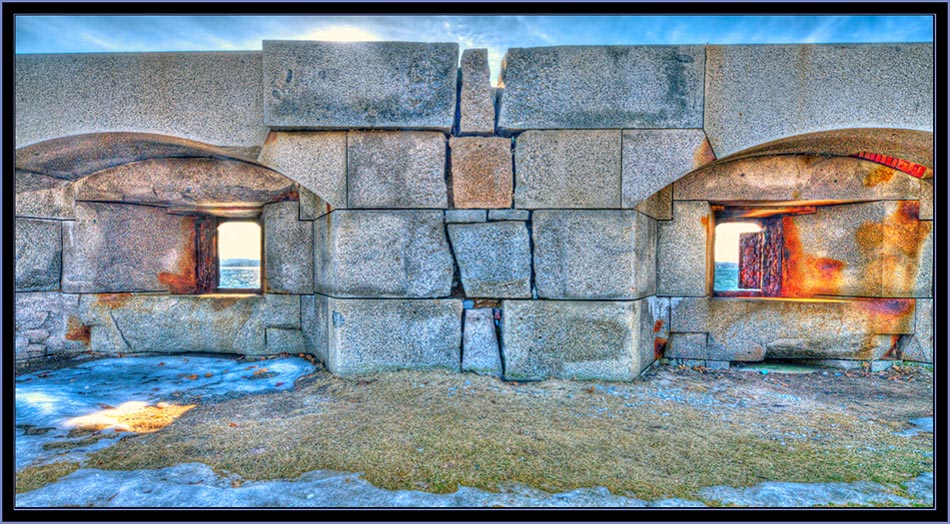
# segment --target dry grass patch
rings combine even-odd
[[[838,409],[843,397],[814,395],[795,405],[779,404],[760,394],[782,386],[746,382],[751,379],[666,371],[660,374],[673,382],[669,389],[686,393],[697,402],[658,395],[655,378],[618,386],[560,381],[515,385],[484,377],[432,372],[398,372],[349,381],[322,373],[296,391],[253,396],[200,406],[160,432],[128,438],[92,456],[91,466],[120,469],[160,468],[184,462],[199,462],[255,480],[295,478],[305,472],[320,469],[360,472],[373,484],[388,489],[417,489],[441,493],[453,492],[460,485],[495,491],[513,481],[553,492],[604,485],[617,494],[631,494],[644,499],[691,496],[698,489],[714,485],[749,486],[765,481],[817,482],[867,480],[885,483],[903,482],[932,467],[932,459],[922,458],[921,451],[932,451],[932,442],[925,437],[906,438],[894,435],[893,429],[874,419],[873,404]],[[783,379],[790,391],[807,392],[808,375]],[[926,410],[926,398],[899,409]],[[761,400],[742,407],[732,404],[751,396]],[[708,405],[707,397],[720,404]]]
[[[66,461],[62,461],[38,466],[33,466],[25,468],[16,474],[15,491],[18,494],[25,493],[40,488],[61,478],[79,469],[80,465],[78,462]]]

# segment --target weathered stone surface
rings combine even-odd
[[[460,79],[461,83],[459,97],[460,114],[459,135],[490,135],[494,133],[495,115],[495,107],[490,78],[490,72],[487,49],[467,49],[462,52],[460,67]]]
[[[454,138],[450,139],[453,198],[455,208],[510,208],[512,201],[512,165],[511,140],[506,138],[482,138],[476,137]]]
[[[702,129],[672,129],[668,130],[652,129],[650,130],[624,130],[622,137],[622,208],[633,208],[645,201],[689,172],[716,159]]]
[[[657,294],[664,296],[705,296],[711,292],[713,269],[712,251],[713,231],[713,216],[708,202],[687,202],[673,201],[673,220],[661,222],[657,224],[656,269]]]
[[[268,165],[312,192],[335,208],[345,208],[347,204],[347,136],[345,132],[317,132],[297,131],[295,132],[270,132],[267,137],[258,159],[262,163]]]
[[[819,206],[815,214],[787,217],[782,221],[786,255],[783,260],[782,295],[802,297],[820,295],[874,297],[914,297],[917,291],[925,292],[929,285],[930,265],[926,254],[932,251],[932,243],[928,244],[931,222],[920,222],[916,219],[918,204],[914,201],[897,202],[873,202],[836,206]]]
[[[444,368],[456,371],[460,370],[462,304],[460,300],[340,300],[331,298],[328,302],[328,328],[329,338],[327,367],[333,374],[350,375],[400,369]]]
[[[16,252],[15,283],[17,291],[38,291],[59,290],[62,272],[63,244],[62,238],[63,232],[62,222],[21,218],[16,218],[15,223],[15,242]]]
[[[934,355],[933,320],[934,313],[933,306],[933,300],[927,299],[918,299],[916,303],[914,329],[914,335],[910,337],[902,351],[902,355],[903,359],[908,361],[925,362],[934,363]]]
[[[934,191],[933,182],[929,180],[920,180],[920,186],[919,199],[920,205],[919,218],[922,220],[933,220]]]
[[[189,138],[212,144],[251,146],[260,145],[266,131],[262,123],[261,52],[239,52],[94,53],[18,55],[16,61],[16,147],[58,137],[107,130],[144,131]]]
[[[638,317],[639,340],[638,344],[639,354],[639,369],[638,374],[664,355],[670,340],[670,299],[661,297],[651,296],[637,302],[642,304],[640,313]]]
[[[196,290],[195,241],[196,230],[194,217],[170,215],[162,208],[122,204],[77,203],[77,221],[65,223],[62,287],[64,291],[88,293],[99,292],[166,291],[174,293],[192,293]]]
[[[299,219],[305,221],[312,221],[330,212],[333,208],[329,204],[317,195],[303,187],[299,187]]]
[[[272,328],[268,327],[265,332],[266,346],[265,354],[276,354],[285,353],[298,354],[305,351],[307,347],[305,341],[304,333],[299,329]]]
[[[673,184],[667,186],[645,200],[634,206],[634,209],[651,217],[657,220],[671,220],[673,217],[672,211],[673,191]]]
[[[327,359],[328,338],[328,297],[321,295],[304,295],[300,297],[301,319],[301,328],[304,334],[307,352],[316,356],[321,362],[326,363]]]
[[[469,371],[484,375],[502,376],[502,365],[499,346],[495,329],[494,312],[493,308],[465,309],[464,318],[462,362],[462,371]]]
[[[445,211],[445,223],[481,223],[487,221],[487,215],[486,210],[468,209],[449,209]]]
[[[864,360],[883,357],[897,339],[891,336],[912,333],[914,320],[914,301],[909,299],[872,299],[778,300],[709,298],[672,300],[672,332],[708,332],[707,358],[713,360],[736,361],[757,361],[768,357],[810,359],[855,359]]]
[[[334,129],[361,128],[436,129],[449,133],[453,124],[456,106],[459,47],[456,43],[263,41],[264,123],[273,129],[287,128]]]
[[[68,181],[27,171],[15,170],[15,213],[17,217],[61,219],[71,219],[75,217],[75,191],[72,183]]]
[[[619,130],[600,131],[530,131],[520,134],[516,141],[515,164],[515,207],[522,209],[561,208],[593,208],[610,209],[619,208],[621,203],[621,134]]]
[[[82,321],[91,327],[92,350],[103,354],[205,352],[229,353],[253,355],[268,354],[265,332],[266,328],[300,329],[300,310],[298,297],[267,295],[180,295],[176,296],[117,294],[82,295],[79,307]]]
[[[444,228],[442,211],[430,210],[402,210],[380,211],[336,210],[315,222],[314,243],[316,289],[318,293],[339,297],[369,297],[428,298],[445,297],[450,294],[454,270],[452,257]]]
[[[488,221],[525,221],[530,220],[530,210],[510,209],[492,209],[488,211]]]
[[[675,181],[674,199],[679,200],[739,201],[823,201],[856,202],[874,200],[917,200],[921,183],[909,175],[881,165],[846,157],[825,157],[817,155],[791,155],[746,158],[709,166]]]
[[[447,226],[449,236],[461,274],[461,279],[467,297],[531,298],[531,255],[528,229],[524,223],[514,222],[496,222],[480,224],[451,224]]]
[[[699,128],[703,126],[703,82],[705,55],[703,46],[559,46],[532,48],[509,48],[503,61],[501,74],[504,91],[501,101],[498,122],[499,129],[511,131],[545,128],[565,129],[642,128]]]
[[[914,295],[917,297],[933,297],[933,276],[934,262],[933,253],[934,247],[933,234],[933,221],[927,222],[921,222],[918,235],[922,236],[926,233],[926,236],[921,242],[918,258],[917,275],[915,282],[915,291]]]
[[[705,360],[706,356],[707,333],[673,333],[670,339],[668,349],[666,355],[671,358],[682,359],[694,359]]]
[[[927,44],[831,45],[746,45],[710,46],[706,47],[707,59],[704,127],[715,152],[720,157],[772,140],[808,132],[843,128],[875,127],[931,130],[933,120],[933,94],[931,89],[920,87],[933,85],[933,44]]]
[[[539,379],[550,378],[620,380],[633,380],[645,365],[640,359],[640,344],[652,345],[652,336],[647,340],[641,340],[640,315],[650,317],[649,312],[644,312],[646,300],[623,302],[563,301],[507,301],[503,302],[502,326],[504,373],[506,379]]]
[[[125,202],[176,208],[255,208],[267,203],[286,198],[295,191],[296,185],[292,180],[268,169],[241,161],[203,158],[159,158],[121,165],[104,170],[75,182],[76,199],[86,201]]]
[[[348,136],[347,159],[348,187],[348,208],[448,208],[447,188],[445,181],[445,167],[446,157],[445,136],[436,132],[350,132]]]
[[[569,211],[534,211],[533,218],[534,260],[538,295],[543,298],[562,299],[634,299],[655,294],[655,271],[656,221],[635,211],[573,210]]]
[[[70,357],[89,349],[89,333],[78,317],[79,295],[72,295],[55,292],[15,293],[15,361],[29,360],[47,357]]]
[[[313,292],[313,227],[311,223],[298,221],[298,206],[296,202],[288,201],[265,205],[262,214],[264,229],[264,266],[266,278],[266,293],[276,293],[308,294]]]

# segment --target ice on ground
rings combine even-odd
[[[909,422],[915,427],[897,433],[897,435],[909,437],[913,437],[920,433],[925,432],[933,433],[934,429],[934,417],[923,417],[921,418],[914,419]]]
[[[889,487],[868,481],[859,481],[850,483],[839,482],[823,483],[765,482],[749,488],[737,488],[725,486],[717,486],[700,490],[699,495],[708,500],[715,500],[725,504],[754,507],[808,507],[850,504],[874,506],[884,503],[891,503],[903,506],[910,506],[913,501],[893,494]],[[928,474],[924,473],[916,481]]]
[[[391,491],[375,487],[357,475],[325,471],[310,472],[293,481],[242,481],[236,476],[219,476],[204,464],[189,463],[156,470],[116,471],[93,469],[81,469],[47,486],[15,497],[17,507],[60,507],[70,505],[104,507],[495,507],[704,507],[700,502],[678,499],[668,499],[652,502],[612,494],[605,488],[579,489],[564,493],[553,494],[519,485],[507,487],[498,494],[464,486],[450,494],[436,494],[412,490]]]
[[[16,469],[62,459],[79,460],[89,452],[108,446],[127,433],[116,433],[116,427],[103,429],[100,436],[111,437],[84,441],[67,436],[70,430],[85,422],[109,426],[113,414],[147,406],[192,404],[197,401],[292,388],[296,379],[314,371],[314,365],[302,358],[294,357],[251,362],[222,357],[170,355],[166,356],[115,358],[87,362],[71,367],[22,375],[16,378]],[[72,443],[65,448],[56,444],[67,441]]]

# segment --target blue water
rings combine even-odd
[[[716,263],[715,270],[714,291],[733,291],[738,290],[738,280],[739,272],[738,265],[733,263]]]
[[[220,267],[219,288],[226,289],[258,289],[261,287],[260,280],[260,267]]]

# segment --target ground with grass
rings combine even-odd
[[[651,501],[673,497],[714,503],[729,497],[712,497],[707,489],[718,485],[741,490],[770,482],[845,483],[868,481],[885,486],[896,496],[917,500],[902,485],[933,469],[933,434],[911,430],[910,420],[933,416],[933,375],[927,368],[898,366],[881,373],[827,370],[793,374],[740,371],[707,372],[659,365],[633,383],[568,382],[506,383],[490,377],[436,372],[397,372],[346,380],[321,371],[298,380],[294,389],[214,401],[182,397],[178,403],[196,405],[170,424],[153,433],[133,435],[88,456],[83,467],[105,470],[153,470],[191,463],[205,464],[238,487],[243,483],[296,478],[317,470],[363,473],[362,478],[380,489],[451,493],[463,486],[494,492],[516,484],[549,492],[601,487],[613,494]],[[62,465],[59,470],[19,471],[17,485],[37,486],[73,471]],[[838,505],[832,498],[821,505]]]

